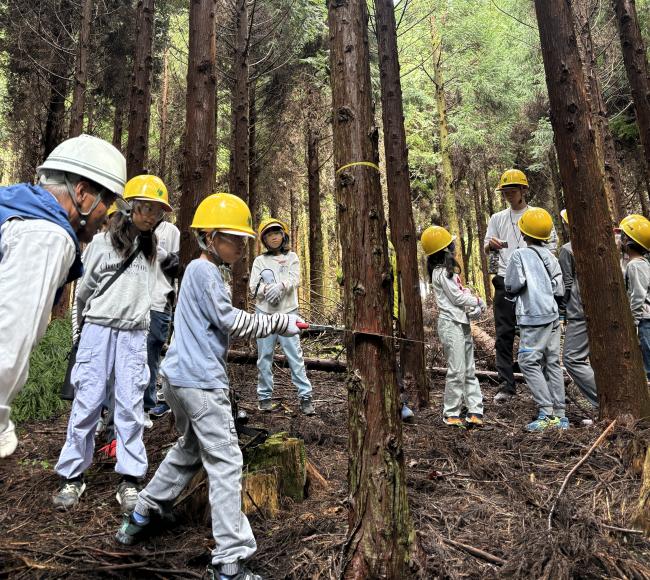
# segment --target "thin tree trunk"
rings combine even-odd
[[[249,91],[250,95],[249,100],[249,119],[250,123],[249,130],[249,195],[248,204],[253,218],[254,224],[258,224],[260,219],[259,210],[258,181],[260,170],[257,158],[257,109],[256,86],[256,80],[250,84]],[[254,243],[249,243],[249,262],[251,265],[255,257],[255,252],[256,248]]]
[[[379,171],[367,165],[354,165],[336,172],[336,192],[342,245],[346,327],[357,332],[346,337],[347,357],[350,372],[348,376],[349,410],[349,495],[348,538],[343,547],[342,575],[349,579],[382,578],[395,579],[404,578],[415,536],[408,508],[397,381],[393,341],[366,333],[390,335],[392,331],[390,307],[390,271]],[[328,4],[335,168],[362,161],[378,164],[378,131],[373,120],[367,30],[368,16],[366,2],[330,0]]]
[[[289,193],[290,213],[290,226],[291,250],[297,253],[298,238],[298,218],[297,216],[298,212],[296,196],[294,189],[292,188]]]
[[[131,89],[129,103],[128,139],[126,156],[127,160],[127,173],[129,178],[144,173],[147,160],[151,96],[151,77],[153,62],[152,54],[154,14],[154,0],[138,0],[136,14],[136,38]]]
[[[623,187],[613,139],[609,126],[607,114],[607,107],[603,97],[596,69],[596,58],[594,53],[590,22],[588,14],[582,16],[576,9],[576,27],[580,33],[583,61],[588,88],[588,93],[593,117],[599,127],[596,133],[597,145],[604,168],[606,179],[605,183],[610,211],[614,223],[618,224],[625,214],[625,209],[623,199]]]
[[[50,99],[48,107],[45,131],[43,138],[43,158],[46,158],[51,152],[63,139],[64,129],[65,99],[67,91],[68,83],[66,76],[67,72],[62,66],[50,75]]]
[[[118,150],[122,151],[123,124],[124,115],[122,107],[116,105],[114,110],[112,143]]]
[[[77,50],[77,58],[75,68],[74,83],[72,101],[70,116],[69,137],[74,137],[79,135],[83,132],[83,127],[85,107],[85,98],[88,75],[88,60],[90,45],[90,38],[91,24],[94,5],[94,0],[82,0],[82,10],[80,27]]]
[[[248,203],[249,199],[249,64],[249,21],[247,0],[237,0],[235,8],[236,12],[235,24],[236,36],[234,44],[232,73],[235,79],[232,90],[231,101],[231,141],[229,183],[230,193],[237,195]],[[248,253],[245,253],[243,258],[233,266],[233,305],[245,311],[248,304],[248,290],[249,270]]]
[[[429,383],[425,370],[424,337],[417,252],[417,236],[413,217],[408,158],[404,121],[397,43],[396,25],[393,0],[375,0],[375,6],[377,39],[378,43],[385,156],[391,238],[396,251],[398,276],[400,290],[399,295],[404,307],[400,309],[400,336],[407,340],[400,341],[400,358],[403,374],[408,383],[414,384],[418,407],[423,408],[429,404]]]
[[[215,15],[217,7],[217,0],[193,0],[190,4],[189,23],[190,35],[188,62],[186,107],[186,127],[184,142],[180,212],[178,225],[181,232],[181,264],[183,268],[198,254],[198,249],[190,230],[190,225],[196,208],[202,199],[213,192],[216,169],[216,43]]]
[[[625,67],[630,86],[635,109],[641,145],[643,149],[645,162],[645,170],[650,179],[650,74],[646,52],[640,29],[634,0],[612,0],[617,22]]]
[[[553,127],[568,211],[571,221],[571,238],[587,321],[592,363],[598,387],[601,418],[627,414],[637,418],[650,415],[650,400],[637,337],[621,273],[618,254],[612,235],[603,174],[600,167],[583,72],[573,26],[574,20],[570,3],[565,0],[535,0]]]
[[[472,196],[474,200],[474,207],[476,216],[477,228],[479,240],[479,245],[482,247],[485,238],[487,227],[483,205],[483,201],[481,193],[481,184],[478,175],[474,176]],[[487,304],[492,304],[492,299],[490,279],[488,268],[487,256],[485,252],[479,251],[483,284]]]
[[[457,238],[456,247],[456,260],[462,264],[462,256],[460,238],[460,229],[457,205],[453,183],[453,171],[448,132],[447,109],[445,93],[444,75],[442,68],[442,41],[435,24],[435,16],[430,16],[431,38],[433,49],[433,60],[435,97],[438,116],[439,140],[441,159],[443,187],[442,212],[443,225]]]
[[[320,143],[320,135],[317,129],[313,126],[314,121],[311,117],[307,123],[307,162],[308,184],[309,229],[310,285],[310,294],[309,299],[311,312],[321,313],[323,309],[323,302],[324,286],[323,282],[324,270],[322,222],[321,218],[320,165],[319,147]]]
[[[483,173],[484,177],[486,198],[485,198],[487,205],[488,215],[490,216],[495,213],[494,196],[494,188],[491,187],[489,179],[489,169],[488,165],[487,160],[484,159],[483,164]]]
[[[159,142],[159,177],[164,181],[166,180],[167,166],[167,140],[168,118],[168,106],[169,66],[168,59],[169,49],[166,47],[163,54],[163,73],[160,104]]]

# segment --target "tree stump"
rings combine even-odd
[[[266,472],[259,471],[244,473],[242,483],[242,511],[247,515],[259,513],[266,517],[276,517],[279,511],[279,502],[280,496],[278,475],[276,470],[270,470]]]

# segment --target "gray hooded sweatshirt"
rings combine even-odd
[[[516,295],[516,316],[519,325],[538,326],[549,324],[559,318],[559,310],[554,296],[561,297],[564,293],[564,287],[561,270],[557,259],[547,248],[538,246],[531,246],[514,250],[506,271],[505,282],[506,290],[510,293]]]
[[[585,316],[575,269],[575,259],[570,242],[563,245],[560,250],[558,259],[562,272],[565,294],[564,293],[567,320],[583,320]]]
[[[149,262],[141,252],[106,292],[95,300],[95,296],[119,268],[125,259],[113,248],[109,233],[98,233],[93,239],[84,252],[84,274],[77,285],[76,302],[76,310],[79,324],[83,318],[85,322],[127,330],[140,330],[149,328],[149,311],[151,307],[151,295],[155,281],[155,262]]]

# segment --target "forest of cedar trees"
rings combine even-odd
[[[409,578],[650,578],[650,393],[639,342],[645,339],[629,308],[630,279],[621,270],[622,253],[615,234],[623,217],[650,214],[650,0],[13,0],[0,2],[0,186],[35,182],[37,168],[63,140],[88,133],[112,143],[126,158],[127,175],[156,174],[166,185],[173,210],[166,218],[180,229],[180,286],[184,269],[201,251],[189,229],[198,204],[211,193],[230,192],[247,202],[254,228],[270,216],[286,224],[290,250],[298,255],[301,279],[297,294],[300,317],[311,326],[300,337],[316,415],[297,411],[293,368],[280,348],[273,359],[275,411],[267,414],[257,408],[257,341],[231,340],[228,367],[231,395],[252,426],[300,443],[298,466],[280,463],[271,470],[277,490],[259,490],[253,458],[260,442],[239,434],[244,454],[243,503],[257,541],[257,551],[246,564],[264,579]],[[16,453],[0,462],[0,578],[202,578],[213,549],[207,479],[199,472],[173,506],[176,518],[131,549],[113,542],[122,517],[114,501],[114,459],[98,456],[86,474],[88,487],[78,507],[62,513],[50,506],[58,479],[54,466],[65,439],[70,404],[58,398],[71,344],[70,315],[74,286],[67,285],[41,344],[32,352],[28,382],[11,407],[19,442]],[[598,404],[591,404],[563,367],[568,428],[529,433],[524,427],[538,415],[523,364],[514,367],[518,393],[504,404],[495,398],[504,385],[498,358],[497,299],[486,241],[490,216],[510,207],[501,176],[514,168],[527,177],[526,203],[548,211],[557,235],[557,249],[571,241],[583,305]],[[458,284],[484,305],[468,330],[484,405],[481,428],[451,428],[447,419],[450,349],[438,323],[441,310],[421,236],[430,226],[443,226],[454,238],[447,258],[457,260]],[[266,247],[258,236],[229,273],[233,307],[255,313],[249,286],[253,261]],[[177,437],[173,412],[143,431],[151,478]],[[283,494],[284,468],[303,470],[300,498]],[[520,324],[516,328],[514,359],[524,340]],[[472,403],[465,392],[463,418]],[[403,421],[405,405],[415,414]]]

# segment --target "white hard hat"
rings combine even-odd
[[[126,160],[119,150],[106,141],[90,135],[84,134],[64,141],[54,148],[42,165],[37,168],[39,176],[46,170],[75,174],[94,182],[121,197],[123,193],[126,177]]]

